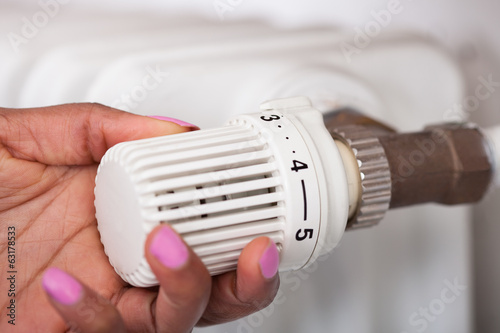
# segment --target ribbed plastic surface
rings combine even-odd
[[[144,231],[148,234],[157,224],[167,222],[174,227],[201,258],[212,275],[235,269],[240,252],[248,242],[261,235],[269,236],[279,247],[284,239],[282,231],[284,210],[280,186],[281,181],[271,152],[256,130],[251,125],[240,122],[234,125],[221,128],[182,135],[170,136],[120,144],[114,147],[102,160],[100,169],[106,168],[110,163],[117,163],[126,168],[135,189],[141,212]],[[138,285],[150,285],[157,281],[143,257],[140,267],[132,273],[117,272],[126,280]]]

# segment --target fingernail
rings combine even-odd
[[[161,116],[148,116],[148,117],[164,121],[172,122],[184,127],[196,128],[199,129],[199,127],[197,126],[181,120],[173,118]]]
[[[175,269],[180,267],[187,262],[189,255],[188,249],[180,237],[170,228],[164,225],[155,235],[150,246],[150,251],[162,264],[168,268]]]
[[[262,255],[259,261],[260,266],[262,275],[267,279],[271,279],[277,274],[279,266],[279,252],[275,244],[271,241],[269,245]]]
[[[42,280],[42,285],[45,291],[49,294],[51,298],[62,304],[67,305],[75,304],[80,299],[82,292],[82,285],[71,276],[63,271],[57,268],[50,268],[45,271]]]

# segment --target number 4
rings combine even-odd
[[[297,160],[293,160],[293,168],[292,166],[291,170],[297,172],[300,170],[304,169],[308,169],[308,165],[305,163],[301,162]]]

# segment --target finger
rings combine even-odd
[[[202,315],[209,300],[211,288],[211,278],[206,268],[199,258],[172,228],[166,224],[155,229],[153,233],[149,235],[146,245],[147,258],[152,270],[159,281],[160,287],[154,308],[156,329],[161,332],[190,332]]]
[[[42,280],[42,285],[48,296],[51,304],[58,312],[64,320],[69,328],[75,331],[88,333],[108,332],[115,333],[122,332],[126,332],[125,325],[116,308],[106,300],[67,273],[57,268],[49,268],[44,274]]]
[[[108,148],[120,142],[176,133],[197,129],[196,126],[173,120],[165,121],[132,114],[98,104],[84,103],[82,104],[70,104],[39,108],[27,109],[0,109],[0,144],[7,148],[11,155],[15,157],[51,165],[85,165],[99,161]]]
[[[200,326],[212,325],[235,320],[253,313],[268,306],[272,301],[276,295],[279,285],[279,275],[277,274],[279,265],[279,253],[277,248],[273,241],[266,237],[259,237],[247,245],[240,255],[236,272],[230,272],[214,278],[210,302],[202,319],[199,323]]]

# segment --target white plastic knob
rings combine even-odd
[[[238,116],[220,128],[122,143],[111,148],[102,159],[96,179],[95,202],[98,227],[105,250],[117,273],[126,281],[135,286],[151,286],[158,283],[144,256],[144,242],[149,232],[160,223],[170,223],[203,260],[212,275],[235,269],[240,252],[252,239],[264,235],[270,237],[280,248],[280,270],[300,269],[316,257],[337,245],[345,229],[349,204],[346,174],[337,146],[323,124],[322,115],[310,106],[308,98],[298,97],[267,102],[261,105],[261,113]]]

